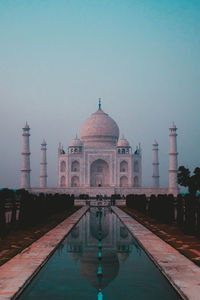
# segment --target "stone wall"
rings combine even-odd
[[[144,195],[149,196],[152,194],[158,195],[159,194],[168,194],[168,187],[156,188],[117,188],[106,188],[102,187],[86,188],[81,188],[77,187],[71,188],[40,188],[34,187],[36,188],[31,188],[27,190],[34,193],[52,193],[50,194],[60,193],[73,194],[77,197],[81,194],[88,194],[91,196],[89,197],[94,197],[98,194],[100,194],[110,196],[113,194],[118,194],[126,196],[126,195],[131,194],[146,194]]]

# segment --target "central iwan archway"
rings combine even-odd
[[[110,185],[109,166],[107,162],[101,159],[98,159],[93,162],[90,167],[90,186],[93,187],[109,186]]]

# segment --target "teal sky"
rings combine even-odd
[[[31,179],[33,187],[39,185],[40,144],[44,136],[48,144],[48,185],[54,187],[57,183],[57,145],[60,140],[66,149],[70,141],[80,130],[81,125],[86,118],[97,109],[99,96],[102,98],[102,107],[119,125],[121,134],[124,134],[134,148],[140,141],[143,149],[143,185],[150,186],[152,182],[152,142],[156,138],[159,144],[161,185],[168,185],[168,159],[169,145],[168,128],[173,120],[178,128],[178,140],[179,162],[192,169],[200,164],[200,42],[200,0],[146,0],[124,1],[44,0],[0,0],[0,134],[1,138],[0,149],[0,186],[18,187],[20,183],[21,154],[21,129],[27,119],[31,129]]]

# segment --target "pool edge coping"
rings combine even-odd
[[[31,281],[46,263],[63,240],[71,230],[78,222],[81,218],[87,211],[89,207],[88,206],[84,206],[68,217],[33,243],[0,267],[0,300],[17,299]]]
[[[184,300],[200,300],[200,268],[195,264],[188,259],[175,249],[153,233],[143,225],[130,216],[119,208],[112,206],[112,209],[122,222],[134,236],[139,243],[150,258],[173,287]],[[183,265],[185,270],[183,272]]]

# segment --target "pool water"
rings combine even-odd
[[[87,300],[98,299],[98,293],[100,300],[102,295],[104,300],[112,300],[116,299],[131,300],[161,300],[170,300],[181,299],[143,250],[138,243],[119,219],[109,208],[98,209],[93,207],[86,213],[59,246],[52,256],[35,278],[31,282],[23,293],[18,299],[30,300],[35,299],[48,299]],[[99,270],[103,274],[96,275]]]

